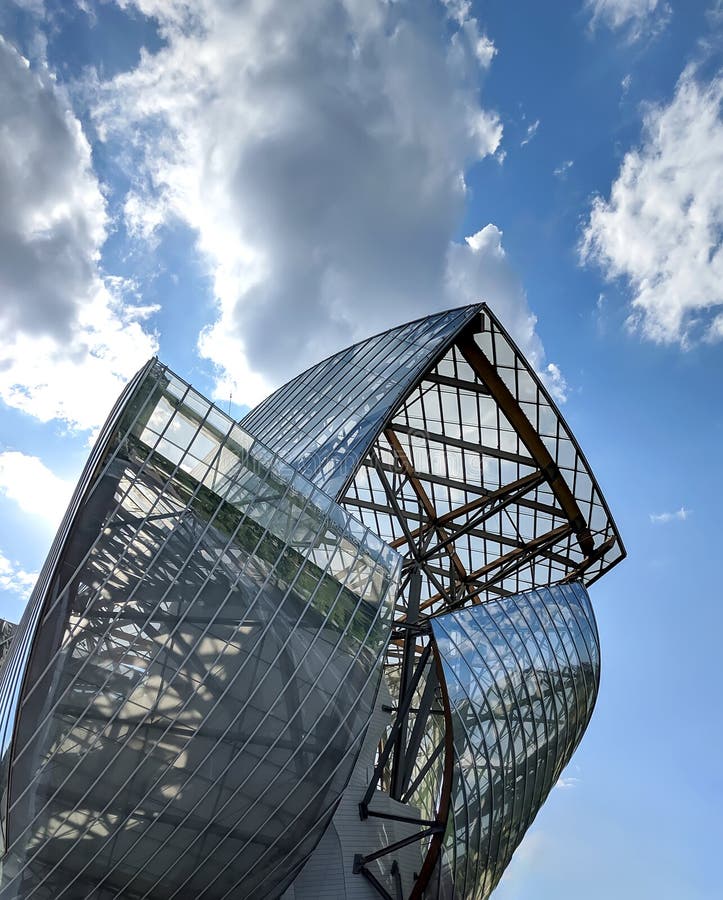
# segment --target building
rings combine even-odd
[[[126,388],[98,438],[0,673],[0,813],[2,846],[0,897],[4,900],[306,898],[487,898],[581,738],[593,711],[599,680],[599,643],[587,587],[625,556],[623,545],[588,463],[546,389],[485,304],[433,315],[357,344],[300,374],[236,423],[153,359]]]

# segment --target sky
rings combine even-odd
[[[591,590],[601,636],[604,669],[597,709],[583,742],[513,859],[495,895],[496,900],[607,900],[611,897],[700,900],[723,897],[720,863],[723,733],[719,659],[723,621],[718,559],[723,431],[723,6],[719,0],[560,0],[554,3],[484,0],[5,0],[0,9],[0,616],[17,622],[93,439],[125,381],[153,354],[237,416],[302,368],[357,339],[424,314],[478,300],[487,300],[547,381],[592,465],[620,528],[630,556]]]

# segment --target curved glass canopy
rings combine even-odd
[[[57,900],[83,897],[214,898],[259,896],[259,890],[280,892],[297,872],[325,830],[351,772],[374,705],[399,564],[397,554],[298,473],[157,362],[151,362],[127,392],[100,439],[46,571],[36,591],[3,675],[4,785],[6,851],[0,875],[0,897]]]
[[[385,332],[339,352],[294,378],[249,412],[241,422],[244,427],[331,495],[341,496],[344,487],[353,477],[374,439],[409,391],[452,338],[477,314],[478,306],[471,306],[433,315]]]
[[[444,851],[456,896],[477,900],[487,897],[498,882],[513,853],[576,748],[590,720],[597,695],[600,670],[599,642],[593,612],[587,593],[579,582],[540,589],[436,617],[431,626],[440,655],[452,710],[455,764],[450,815]]]
[[[300,466],[313,481],[336,493],[337,500],[404,557],[403,590],[397,604],[396,621],[406,621],[409,601],[408,580],[412,569],[422,572],[418,614],[423,618],[474,603],[564,581],[581,580],[589,586],[626,555],[620,536],[590,467],[565,420],[541,380],[486,304],[478,304],[435,315],[390,331],[336,354],[289,382],[244,417],[243,426]]]

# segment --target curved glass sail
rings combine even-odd
[[[433,618],[432,628],[442,661],[452,712],[455,760],[451,810],[445,843],[445,859],[450,868],[455,897],[478,900],[488,897],[500,878],[513,853],[579,743],[592,714],[599,683],[600,660],[598,636],[592,608],[585,588],[578,582],[539,589]]]
[[[473,305],[433,315],[385,332],[339,352],[294,378],[248,413],[240,424],[334,497],[354,475],[364,455],[394,409],[427,368],[434,363],[455,335],[479,313],[481,305]]]
[[[24,648],[3,671],[5,752],[6,852],[0,876],[0,898],[63,900],[80,897],[249,898],[280,893],[301,867],[328,824],[352,770],[377,694],[399,564],[397,555],[312,484],[156,361],[151,363],[126,394],[96,452],[14,646]]]
[[[441,611],[459,589],[483,599],[578,577],[589,585],[622,559],[626,554],[616,526],[591,469],[571,431],[539,377],[487,305],[480,303],[427,317],[373,337],[327,358],[287,383],[246,415],[241,425],[299,469],[409,559],[424,558],[423,610]],[[451,564],[454,584],[446,585]]]

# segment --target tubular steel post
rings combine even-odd
[[[421,900],[439,859],[449,816],[454,768],[454,745],[453,726],[450,701],[442,664],[436,643],[432,637],[430,644],[434,655],[434,662],[441,689],[445,720],[445,755],[440,795],[436,817],[437,827],[434,831],[427,853],[414,886],[408,900]]]
[[[403,792],[405,767],[405,753],[407,737],[409,709],[402,718],[400,708],[400,725],[395,740],[391,776],[390,795],[393,799],[400,800]],[[407,632],[404,641],[402,665],[399,694],[401,707],[402,698],[406,697],[410,689],[413,676],[416,647],[416,635],[412,632]],[[421,572],[416,568],[411,574],[409,587],[407,611],[407,623],[416,624],[418,619],[422,580]]]
[[[406,694],[400,692],[398,716],[392,727],[392,731],[382,752],[366,795],[359,805],[360,817],[365,820],[368,816],[420,825],[422,830],[387,845],[367,855],[355,854],[353,872],[364,876],[380,895],[387,900],[394,900],[386,888],[367,867],[369,863],[394,853],[410,844],[430,839],[426,853],[408,900],[421,900],[438,863],[449,816],[454,764],[453,729],[450,703],[442,665],[434,638],[430,635],[430,641],[409,678]],[[437,808],[433,820],[426,820],[400,814],[376,812],[367,808],[379,780],[379,776],[389,757],[392,746],[396,747],[401,724],[409,714],[412,699],[422,674],[426,668],[431,653],[434,659],[434,669],[427,674],[440,689],[445,727],[444,740],[432,754],[435,759],[443,750],[444,756]],[[405,771],[408,776],[411,766],[411,760],[405,760],[402,753],[399,777],[404,789]],[[401,876],[395,859],[391,870],[395,888],[399,895]],[[408,802],[411,788],[407,787],[403,802]],[[414,639],[413,629],[408,639]],[[412,653],[411,660],[413,666],[414,658]]]
[[[407,717],[414,693],[428,662],[431,651],[431,643],[424,648],[412,677],[408,692],[406,697],[400,697],[400,705],[397,718],[392,726],[388,739],[381,752],[370,783],[364,796],[359,805],[360,819],[367,819],[368,806],[373,796],[385,767],[388,761],[402,721]]]

